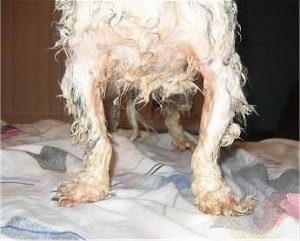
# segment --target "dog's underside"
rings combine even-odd
[[[103,200],[109,193],[109,166],[112,154],[112,146],[109,139],[103,102],[106,94],[110,94],[114,106],[112,116],[118,120],[118,110],[122,96],[127,93],[127,113],[129,121],[133,127],[132,141],[138,136],[138,115],[135,107],[152,99],[159,99],[165,119],[165,123],[173,140],[172,144],[176,150],[194,149],[191,163],[194,179],[191,189],[198,207],[203,212],[216,215],[240,215],[251,213],[253,209],[253,198],[249,196],[242,199],[232,192],[223,179],[218,163],[219,147],[230,145],[240,134],[240,126],[232,121],[235,115],[240,116],[242,120],[254,109],[247,102],[241,88],[245,80],[244,72],[239,56],[235,50],[236,17],[237,13],[236,4],[230,1],[188,1],[168,2],[158,1],[116,2],[57,0],[55,7],[63,13],[59,23],[60,37],[55,46],[66,53],[66,69],[61,83],[61,87],[67,108],[75,119],[71,129],[74,136],[85,150],[85,165],[81,171],[74,174],[70,180],[59,185],[56,198],[61,206],[75,206],[81,203]],[[200,135],[197,144],[187,138],[180,123],[180,111],[191,108],[191,97],[200,89],[194,82],[200,75],[203,79],[203,90],[204,100],[199,131]],[[188,101],[184,104],[176,105],[172,100],[178,94]],[[118,121],[114,120],[110,128],[116,129]]]

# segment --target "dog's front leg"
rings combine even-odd
[[[60,206],[76,206],[81,203],[98,201],[104,199],[107,195],[109,191],[109,168],[112,152],[112,147],[107,134],[105,112],[104,113],[103,99],[107,82],[101,73],[99,75],[99,64],[101,64],[101,53],[97,53],[96,48],[92,41],[90,36],[86,35],[82,45],[78,46],[74,51],[73,57],[68,63],[64,77],[61,85],[64,96],[67,102],[67,106],[71,114],[73,114],[75,120],[72,126],[72,131],[74,136],[85,149],[84,162],[84,167],[80,172],[73,174],[70,180],[59,185],[56,198]]]
[[[234,110],[228,84],[223,76],[232,77],[231,74],[230,66],[223,66],[220,64],[214,69],[209,65],[201,65],[199,69],[204,78],[204,99],[198,144],[194,152],[192,159],[192,167],[194,175],[194,181],[192,185],[192,191],[195,197],[196,204],[200,210],[206,213],[216,215],[242,215],[251,212],[253,208],[253,201],[250,196],[242,200],[232,192],[223,179],[221,174],[221,170],[218,164],[219,148],[226,143],[226,145],[231,144],[223,138],[228,139],[228,134],[232,125]]]
[[[98,201],[103,199],[107,196],[109,189],[109,166],[111,158],[112,150],[111,144],[107,135],[105,125],[105,118],[103,104],[98,92],[99,90],[95,88],[92,94],[93,96],[89,115],[91,119],[91,124],[97,132],[98,137],[93,137],[97,139],[94,144],[93,142],[91,149],[85,154],[85,167],[80,172],[73,174],[70,180],[59,185],[57,197],[59,205],[64,206],[76,206],[81,203]]]

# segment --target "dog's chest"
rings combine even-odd
[[[105,62],[105,74],[108,81],[116,83],[116,86],[130,86],[140,90],[141,94],[145,97],[149,95],[154,91],[160,89],[163,96],[168,96],[174,94],[181,94],[185,92],[193,86],[192,83],[197,73],[193,66],[192,61],[187,54],[180,49],[181,46],[168,46],[159,44],[153,48],[150,48],[144,51],[137,46],[126,46],[126,44],[120,44],[122,45],[113,46],[109,49],[109,53]]]

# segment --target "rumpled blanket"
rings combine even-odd
[[[208,238],[235,239],[248,238],[299,239],[300,198],[299,193],[299,142],[281,139],[271,139],[256,143],[238,142],[232,146],[221,150],[220,156],[223,175],[230,187],[241,197],[251,194],[256,198],[255,212],[251,215],[236,217],[216,217],[202,213],[195,207],[190,189],[193,177],[190,165],[192,151],[180,152],[173,151],[170,145],[171,139],[168,134],[142,133],[142,137],[132,143],[128,138],[130,131],[120,130],[111,137],[114,149],[113,159],[111,165],[111,183],[112,195],[102,201],[73,208],[58,207],[57,203],[51,200],[55,193],[58,183],[68,179],[71,173],[78,171],[82,165],[82,152],[69,135],[69,124],[51,120],[46,120],[30,125],[16,125],[17,131],[13,131],[2,123],[2,128],[10,129],[12,136],[1,130],[1,212],[0,239],[183,239],[195,239],[200,240]]]

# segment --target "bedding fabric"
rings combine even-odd
[[[8,126],[5,122],[1,122],[1,212],[0,239],[174,239],[195,239],[199,240],[209,238],[233,239],[252,238],[292,239],[299,240],[300,197],[299,192],[299,142],[282,139],[271,139],[256,143],[238,142],[232,146],[221,150],[220,157],[223,174],[230,187],[241,196],[252,194],[256,199],[256,209],[252,215],[236,217],[217,217],[203,214],[195,207],[190,189],[193,177],[190,166],[192,151],[180,152],[171,151],[169,134],[150,134],[142,133],[142,137],[133,143],[128,140],[131,131],[121,130],[111,136],[114,149],[113,159],[111,165],[111,178],[112,194],[105,200],[72,208],[58,207],[56,202],[51,201],[59,182],[67,180],[71,173],[79,170],[82,165],[82,152],[70,137],[68,124],[51,120],[46,120],[32,124]]]

